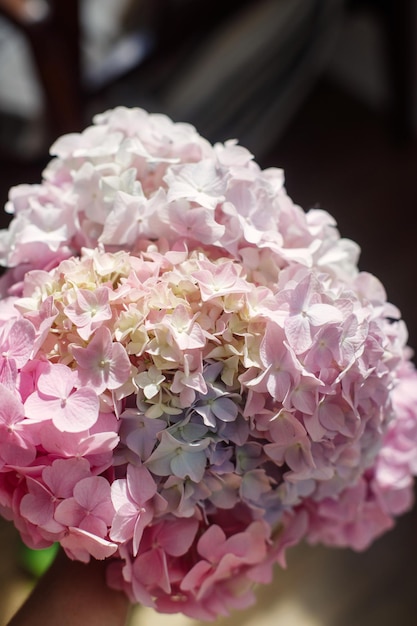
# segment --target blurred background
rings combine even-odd
[[[48,160],[48,147],[59,134],[84,129],[94,114],[117,105],[137,106],[170,115],[174,120],[190,122],[212,142],[235,138],[252,151],[260,165],[284,167],[289,195],[306,209],[316,205],[329,211],[337,220],[341,234],[358,242],[362,249],[360,267],[377,275],[386,287],[389,299],[401,309],[409,329],[411,347],[417,348],[417,265],[416,261],[417,207],[417,1],[412,0],[126,0],[0,0],[0,203],[4,206],[11,185],[40,181],[42,170]],[[259,590],[259,601],[255,608],[218,622],[226,626],[353,626],[415,626],[417,610],[417,514],[414,510],[400,520],[396,528],[364,553],[299,546],[289,553],[289,569],[277,572],[273,585]],[[0,626],[4,626],[30,589],[34,581],[23,564],[16,533],[9,523],[0,522]],[[141,608],[132,617],[132,624],[185,625],[197,623],[178,616],[156,616]],[[7,226],[7,216],[1,216],[1,227]]]

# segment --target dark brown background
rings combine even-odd
[[[280,140],[261,161],[262,166],[279,166],[285,169],[288,192],[294,200],[305,208],[318,205],[335,215],[342,235],[358,242],[363,250],[359,267],[377,275],[385,285],[389,299],[401,309],[409,327],[411,345],[417,348],[417,244],[417,141],[414,134],[399,138],[388,112],[377,112],[324,77],[319,80]],[[290,553],[288,571],[278,571],[273,585],[259,591],[259,602],[254,609],[220,622],[225,625],[256,626],[362,626],[414,626],[417,622],[417,514],[415,510],[402,518],[394,530],[378,541],[365,553],[300,546]],[[17,537],[10,525],[0,522],[0,626],[26,593],[31,583],[20,567],[17,556]],[[5,155],[0,161],[0,203],[4,204],[9,186],[22,182],[38,182],[47,157],[41,153],[33,162]],[[132,624],[185,625],[193,622],[177,616],[167,617],[154,616],[149,610],[139,610],[132,619]],[[132,74],[132,88],[136,88]]]

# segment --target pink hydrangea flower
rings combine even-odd
[[[34,327],[28,320],[20,319],[12,320],[0,328],[0,349],[1,353],[0,360],[0,382],[10,389],[14,389],[17,378],[17,371],[23,367],[28,361],[32,353],[34,340],[36,335]]]
[[[0,464],[14,466],[28,466],[36,459],[36,449],[33,443],[30,433],[25,427],[25,416],[23,404],[5,385],[0,384]]]
[[[63,364],[52,364],[40,374],[37,383],[37,390],[26,399],[25,406],[25,413],[28,418],[35,421],[51,420],[57,429],[66,432],[80,432],[89,428],[94,425],[98,418],[99,404],[97,393],[89,387],[76,387],[78,378],[77,373]]]
[[[56,140],[41,184],[13,187],[5,210],[13,216],[9,228],[0,232],[0,261],[6,268],[0,287],[0,513],[14,522],[27,545],[44,548],[57,540],[72,560],[110,559],[108,584],[124,591],[131,600],[165,612],[180,611],[196,619],[211,620],[254,602],[253,584],[270,582],[275,562],[285,567],[286,549],[302,540],[363,549],[394,524],[395,517],[412,506],[414,477],[417,473],[417,374],[407,347],[407,328],[376,278],[358,270],[358,245],[339,236],[334,219],[321,209],[305,212],[287,196],[282,169],[262,170],[248,151],[233,141],[211,146],[191,125],[175,123],[165,116],[120,107],[97,116],[92,127]]]
[[[91,385],[96,393],[99,395],[106,389],[113,390],[121,386],[128,380],[131,370],[131,364],[125,349],[120,343],[113,342],[110,331],[107,327],[103,326],[97,329],[87,347],[84,348],[76,345],[72,347],[72,353],[76,360],[78,367],[78,378],[83,386]]]
[[[76,300],[65,308],[65,312],[70,321],[74,323],[80,336],[84,339],[88,339],[94,330],[94,329],[99,328],[102,322],[111,318],[111,309],[108,302],[109,296],[109,290],[105,287],[99,287],[93,291],[81,289],[76,293]]]

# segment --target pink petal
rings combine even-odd
[[[93,434],[85,438],[79,445],[79,452],[82,456],[97,455],[107,455],[112,452],[119,442],[119,438],[117,434],[113,432],[103,432],[101,433]]]
[[[30,490],[22,499],[20,506],[20,513],[32,523],[41,526],[45,524],[53,518],[55,508],[53,502],[53,496],[42,484],[32,479],[28,478],[28,483]]]
[[[101,518],[94,515],[86,515],[80,523],[78,527],[80,529],[88,532],[99,537],[103,537],[107,536],[108,532],[108,524],[103,520]]]
[[[17,376],[17,367],[14,359],[0,357],[0,383],[9,389],[14,390],[16,384]]]
[[[180,588],[184,591],[190,591],[194,589],[198,590],[202,585],[203,582],[207,575],[212,573],[212,565],[205,560],[201,560],[196,563],[188,572],[181,582]]]
[[[122,543],[129,541],[133,536],[135,532],[135,527],[138,515],[138,510],[131,504],[126,504],[118,508],[113,520],[110,533],[110,536],[112,540]]]
[[[166,559],[166,556],[163,550],[159,548],[154,548],[138,556],[135,565],[135,573],[140,581],[146,584],[147,588],[155,586],[159,587],[167,593],[170,593],[171,589]]]
[[[132,548],[133,546],[133,553],[135,557],[139,550],[140,544],[143,534],[144,530],[153,519],[153,514],[149,511],[143,510],[136,516],[136,521],[134,526],[133,539]]]
[[[307,315],[312,325],[317,326],[323,325],[329,323],[335,323],[343,321],[343,315],[341,311],[334,306],[326,304],[318,303],[312,305],[308,308]]]
[[[0,421],[7,425],[13,424],[24,419],[25,414],[23,406],[14,393],[13,393],[4,386],[0,384]]]
[[[291,384],[291,377],[289,373],[285,371],[277,371],[275,372],[271,372],[267,378],[267,389],[271,396],[275,399],[281,402],[284,400],[290,388]]]
[[[67,498],[72,496],[75,485],[82,479],[90,475],[90,464],[85,458],[71,458],[69,459],[57,459],[53,461],[52,465],[47,467],[43,470],[42,477],[45,483],[57,497],[63,498]]]
[[[114,512],[110,497],[110,485],[104,477],[98,476],[92,476],[80,480],[76,485],[74,489],[74,496],[78,503],[87,510],[91,512],[103,503],[108,503],[108,508],[112,516]]]
[[[79,526],[79,525],[85,516],[85,511],[76,500],[74,497],[66,499],[59,503],[56,509],[55,514],[55,519],[60,523],[66,526]]]
[[[220,550],[226,539],[224,531],[217,525],[211,525],[198,541],[198,552],[202,557],[207,559],[211,562],[216,559],[216,554],[220,554],[218,551]]]
[[[112,346],[112,353],[110,370],[108,384],[108,389],[116,389],[127,381],[131,372],[131,364],[124,346],[118,343],[114,343]]]
[[[193,542],[198,529],[199,524],[197,520],[193,518],[184,518],[177,520],[168,522],[162,526],[161,530],[158,534],[158,540],[166,553],[172,556],[177,557],[187,553]]]
[[[11,430],[0,423],[0,457],[6,464],[18,467],[25,467],[30,465],[36,457],[36,448],[30,441],[26,441],[18,432]]]
[[[310,325],[308,319],[300,314],[298,315],[291,316],[285,320],[284,326],[286,335],[289,343],[296,353],[296,354],[300,354],[306,351],[311,345],[312,341],[311,336]]]
[[[136,467],[129,463],[127,470],[127,484],[129,493],[135,502],[141,506],[155,495],[157,488],[156,484],[148,470],[143,466]]]
[[[59,417],[62,411],[62,401],[58,399],[45,399],[40,397],[37,392],[33,392],[27,399],[24,405],[25,414],[27,418],[38,422],[60,418]]]
[[[99,560],[103,560],[109,557],[115,553],[117,549],[118,545],[79,528],[71,527],[68,534],[61,540],[61,544],[64,549],[71,558],[87,563],[90,559],[90,555]]]
[[[98,418],[99,412],[99,400],[97,395],[93,389],[83,388],[76,391],[68,397],[65,406],[63,410],[54,415],[52,419],[55,426],[60,430],[64,432],[79,432],[87,430],[95,424]]]
[[[48,366],[43,373],[40,374],[38,381],[38,391],[47,396],[63,399],[67,398],[74,386],[77,376],[76,372],[72,371],[70,368],[63,364],[48,364]]]
[[[13,358],[18,369],[24,366],[28,360],[33,349],[35,338],[35,328],[29,321],[22,319],[18,319],[12,326],[7,336],[7,342],[10,347],[8,351],[8,355]]]

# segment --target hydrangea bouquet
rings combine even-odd
[[[413,474],[417,472],[417,379],[406,344],[406,328],[377,278],[357,270],[358,246],[340,237],[332,216],[321,210],[302,211],[286,194],[281,169],[261,170],[247,150],[233,141],[212,146],[190,126],[138,109],[118,108],[95,117],[95,124],[80,134],[65,135],[55,143],[41,184],[13,187],[5,211],[14,215],[9,228],[0,233],[0,261],[8,268],[2,277],[0,311],[0,507],[5,518],[12,519],[29,547],[45,547],[57,541],[72,560],[109,559],[108,584],[125,591],[134,602],[207,620],[253,602],[253,584],[269,582],[274,562],[285,563],[285,549],[301,540],[363,549],[412,504]]]

